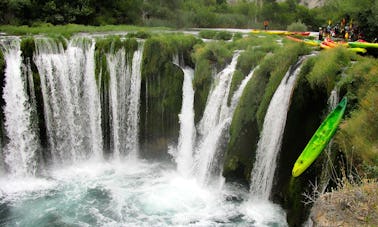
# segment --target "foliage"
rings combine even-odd
[[[378,143],[376,138],[378,137],[378,127],[376,123],[378,119],[378,108],[376,104],[378,101],[378,81],[376,76],[378,72],[378,62],[376,59],[366,58],[359,58],[358,63],[352,65],[352,67],[346,71],[347,77],[343,81],[344,85],[346,82],[347,95],[356,105],[350,105],[350,108],[353,108],[349,117],[340,125],[341,131],[336,135],[336,140],[340,147],[344,152],[350,162],[354,159],[354,165],[358,167],[361,176],[368,175],[365,177],[377,177],[378,173],[377,169],[378,163]]]
[[[233,34],[231,32],[225,31],[206,30],[205,30],[203,30],[199,32],[199,36],[206,39],[224,40],[230,40],[233,36]]]
[[[307,26],[300,21],[292,23],[287,27],[288,32],[289,31],[300,31],[302,32],[307,31]]]
[[[181,110],[182,94],[182,85],[184,77],[183,72],[177,65],[173,64],[173,58],[181,55],[185,65],[192,65],[190,57],[194,45],[203,42],[195,37],[179,34],[165,34],[163,35],[156,35],[146,40],[144,46],[142,73],[141,98],[141,115],[141,138],[142,150],[152,150],[166,154],[168,148],[168,144],[174,143],[177,138],[177,132],[179,129],[179,120],[178,116]]]
[[[152,31],[160,31],[169,30],[166,28],[152,28],[140,27],[129,25],[109,25],[97,27],[98,26],[87,26],[74,24],[60,25],[52,26],[48,24],[43,24],[40,26],[31,27],[27,26],[16,26],[4,25],[0,26],[1,31],[9,34],[18,35],[27,35],[44,34],[49,36],[59,34],[66,37],[69,37],[76,33],[85,32],[91,33],[100,32],[114,32],[118,31],[122,32],[129,31],[136,32],[138,36],[145,32]]]
[[[210,88],[212,80],[212,75],[219,69],[224,67],[226,63],[230,61],[232,56],[232,52],[228,49],[226,47],[222,41],[212,42],[196,45],[194,51],[192,55],[193,60],[196,66],[195,69],[195,73],[193,81],[193,85],[195,92],[194,104],[195,110],[195,121],[197,122],[201,119],[202,115]]]
[[[275,91],[276,90],[285,74],[293,64],[297,61],[299,56],[304,55],[309,53],[309,49],[302,45],[295,43],[289,43],[283,48],[277,51],[274,55],[270,55],[260,66],[260,67],[255,74],[260,74],[269,78],[269,81],[257,112],[256,115],[257,122],[260,130],[262,130],[263,123],[265,115],[271,99]]]
[[[219,28],[263,28],[263,20],[269,20],[269,29],[286,29],[288,25],[300,20],[311,30],[317,31],[319,26],[324,26],[329,18],[336,23],[344,17],[351,19],[359,27],[369,40],[375,38],[378,30],[377,19],[378,2],[370,0],[327,0],[325,6],[320,8],[310,9],[298,4],[298,0],[276,1],[261,1],[262,4],[258,4],[254,1],[246,1],[242,0],[229,2],[221,0],[148,0],[142,1],[132,0],[110,1],[111,2],[101,1],[84,0],[63,2],[56,0],[43,1],[39,0],[1,0],[0,5],[0,24],[27,25],[32,27],[50,24],[59,25],[72,23],[89,25],[130,24],[148,26],[166,26],[180,28],[190,27]]]
[[[314,65],[312,71],[307,76],[307,78],[310,83],[312,87],[316,86],[325,88],[329,94],[334,88],[342,73],[343,68],[347,66],[350,62],[353,57],[354,52],[353,54],[345,48],[339,47],[341,48],[335,48],[328,51],[322,52],[317,56],[316,55]]]
[[[133,38],[123,40],[118,36],[107,36],[109,37],[98,39],[96,40],[95,51],[96,68],[95,71],[96,81],[101,83],[102,90],[107,87],[110,79],[109,70],[108,72],[107,64],[106,55],[115,53],[123,47],[126,51],[128,62],[130,63],[133,56],[134,51],[138,48],[138,42]]]

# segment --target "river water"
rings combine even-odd
[[[268,202],[254,203],[248,201],[248,190],[240,185],[225,185],[221,188],[209,186],[201,186],[195,179],[184,177],[178,173],[170,163],[153,163],[141,160],[131,159],[114,162],[90,162],[62,167],[54,167],[47,176],[35,178],[16,178],[11,180],[5,177],[0,179],[0,226],[162,226],[286,226],[286,219],[285,214],[281,208]]]

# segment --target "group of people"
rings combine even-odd
[[[319,40],[323,40],[325,37],[332,38],[338,38],[345,39],[345,41],[355,41],[363,38],[363,34],[359,31],[359,27],[353,24],[353,20],[347,21],[344,17],[340,22],[333,25],[331,20],[328,21],[328,25],[324,27],[319,27]]]

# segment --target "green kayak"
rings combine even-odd
[[[378,48],[378,43],[361,42],[356,42],[358,41],[354,42],[348,42],[348,44],[350,47],[357,48]]]
[[[336,131],[344,113],[346,106],[347,102],[347,98],[345,96],[341,101],[336,107],[326,118],[319,127],[308,143],[303,151],[296,161],[292,170],[292,176],[297,177],[303,173],[315,160],[327,145],[333,136]]]

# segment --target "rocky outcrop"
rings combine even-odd
[[[366,182],[358,185],[345,184],[342,188],[337,191],[335,191],[321,195],[316,201],[311,211],[310,217],[313,222],[314,226],[378,226],[378,182]]]

